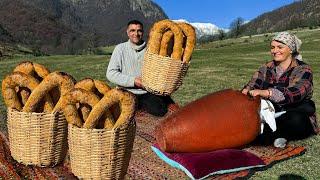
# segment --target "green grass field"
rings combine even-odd
[[[210,43],[198,46],[193,55],[190,67],[181,87],[173,95],[174,100],[183,105],[209,93],[228,88],[239,89],[249,80],[255,70],[265,62],[270,60],[269,49],[269,43],[272,35],[265,35],[239,38]],[[108,63],[110,55],[85,55],[80,56],[57,56],[35,57],[15,57],[0,60],[0,79],[2,80],[6,74],[10,73],[18,63],[26,59],[43,64],[52,71],[62,71],[67,72],[78,80],[87,77],[103,80],[106,80],[105,73]],[[320,179],[320,136],[315,136],[305,140],[292,142],[292,143],[306,146],[307,150],[304,155],[275,164],[272,168],[254,174],[250,179],[277,179],[280,175],[287,174],[295,174],[307,179]],[[320,67],[320,28],[312,31],[304,30],[296,32],[298,36],[303,42],[301,51],[305,62],[309,63],[312,66],[314,75],[314,98],[312,99],[316,102],[318,118],[320,115],[320,79],[319,75]],[[1,96],[0,107],[1,129],[5,129],[5,113],[6,109]]]

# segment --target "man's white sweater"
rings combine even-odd
[[[147,92],[143,89],[135,88],[134,85],[134,81],[136,77],[141,77],[141,72],[143,61],[144,54],[146,49],[146,44],[144,43],[138,46],[130,42],[130,40],[120,44],[116,46],[112,54],[107,70],[106,75],[108,80],[113,83],[123,87],[135,94],[143,94]]]

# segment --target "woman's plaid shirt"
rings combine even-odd
[[[310,66],[302,61],[294,60],[290,65],[286,71],[285,70],[279,78],[277,75],[275,61],[271,61],[265,64],[256,72],[254,74],[252,78],[244,88],[251,89],[273,89],[276,91],[280,92],[282,99],[278,102],[275,103],[285,109],[286,105],[299,103],[305,100],[308,100],[312,98],[313,90],[313,76],[312,71]],[[319,130],[316,119],[316,114],[314,114],[310,119],[316,133],[320,131]],[[272,98],[269,100],[273,100]]]

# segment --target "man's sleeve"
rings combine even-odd
[[[121,64],[123,60],[123,57],[120,49],[119,46],[116,46],[113,52],[107,69],[106,76],[109,81],[120,86],[127,87],[134,87],[134,83],[135,77],[127,75],[122,73]]]

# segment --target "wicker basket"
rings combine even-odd
[[[190,63],[182,63],[181,61],[175,60],[169,57],[160,56],[156,54],[151,53],[147,51],[145,54],[144,59],[142,71],[142,84],[145,86],[146,90],[154,94],[161,95],[170,95],[179,88],[182,84],[182,80],[186,74]]]
[[[20,112],[10,108],[9,107],[7,117],[8,115],[8,122],[7,122],[11,154],[14,159],[24,164],[29,165],[35,165],[43,167],[54,166],[60,162],[64,160],[67,150],[67,123],[63,114],[61,113],[50,114],[46,113],[32,113]]]
[[[71,166],[72,171],[77,177],[87,179],[123,179],[127,172],[133,146],[136,126],[134,120],[130,123],[122,126],[114,130],[96,129],[89,129],[81,128],[71,125],[68,126],[68,134],[69,150]]]

